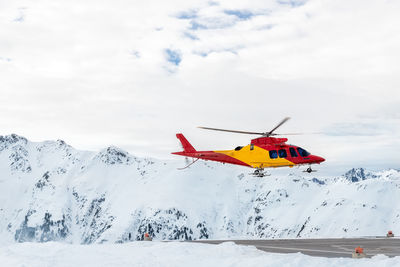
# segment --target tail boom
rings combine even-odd
[[[240,165],[244,166],[251,167],[250,165],[237,159],[224,154],[212,151],[197,151],[188,141],[183,135],[184,134],[178,134],[176,135],[182,144],[183,148],[183,152],[173,152],[172,154],[188,157],[196,158],[206,160],[215,161],[223,163],[226,163]]]
[[[234,158],[221,153],[219,153],[212,151],[197,151],[192,153],[188,153],[183,151],[181,152],[173,152],[172,154],[188,157],[196,158],[204,160],[217,161],[217,162],[226,163],[251,167],[250,165],[243,162]]]

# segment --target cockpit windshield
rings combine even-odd
[[[303,149],[299,147],[297,149],[299,153],[302,157],[306,157],[310,155],[310,153]]]

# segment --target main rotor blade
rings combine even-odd
[[[273,134],[273,132],[287,121],[291,118],[289,117],[285,117],[277,126],[270,131],[264,134],[267,136],[269,136]]]
[[[283,134],[279,133],[272,133],[271,136],[280,135],[304,135],[307,133],[281,133]]]
[[[197,127],[199,128],[209,130],[221,131],[226,132],[238,133],[245,134],[262,135],[264,135],[264,133],[254,132],[241,131],[231,130],[221,129],[217,128],[203,127]]]
[[[272,133],[271,136],[280,135],[285,135],[283,136],[288,135],[309,135],[320,134],[324,134],[321,132],[310,132],[306,133],[278,133],[280,134],[276,133]]]

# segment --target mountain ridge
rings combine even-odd
[[[57,241],[86,244],[108,242],[125,242],[142,239],[145,231],[156,239],[178,240],[212,238],[285,238],[308,237],[336,237],[384,234],[388,229],[399,232],[400,210],[394,203],[400,203],[400,172],[394,169],[377,172],[368,171],[362,168],[355,168],[334,179],[312,176],[304,176],[290,170],[287,176],[273,176],[261,179],[248,174],[244,168],[224,165],[212,162],[202,162],[182,171],[177,170],[181,162],[136,157],[115,146],[109,146],[97,152],[80,151],[60,140],[55,141],[31,142],[24,137],[13,134],[0,137],[0,202],[0,236],[9,242],[34,241],[38,242]]]

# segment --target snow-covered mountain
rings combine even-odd
[[[380,172],[369,172],[363,169],[352,169],[343,176],[334,178],[323,178],[289,169],[286,176],[272,176],[260,178],[249,175],[250,169],[200,161],[186,170],[176,170],[185,164],[181,161],[164,161],[136,157],[116,147],[109,147],[97,153],[77,150],[60,140],[35,143],[16,135],[0,136],[0,236],[2,241],[40,241],[59,240],[76,243],[124,242],[141,239],[146,231],[156,239],[286,238],[307,237],[331,237],[383,235],[388,229],[400,234],[400,172],[392,169]]]

